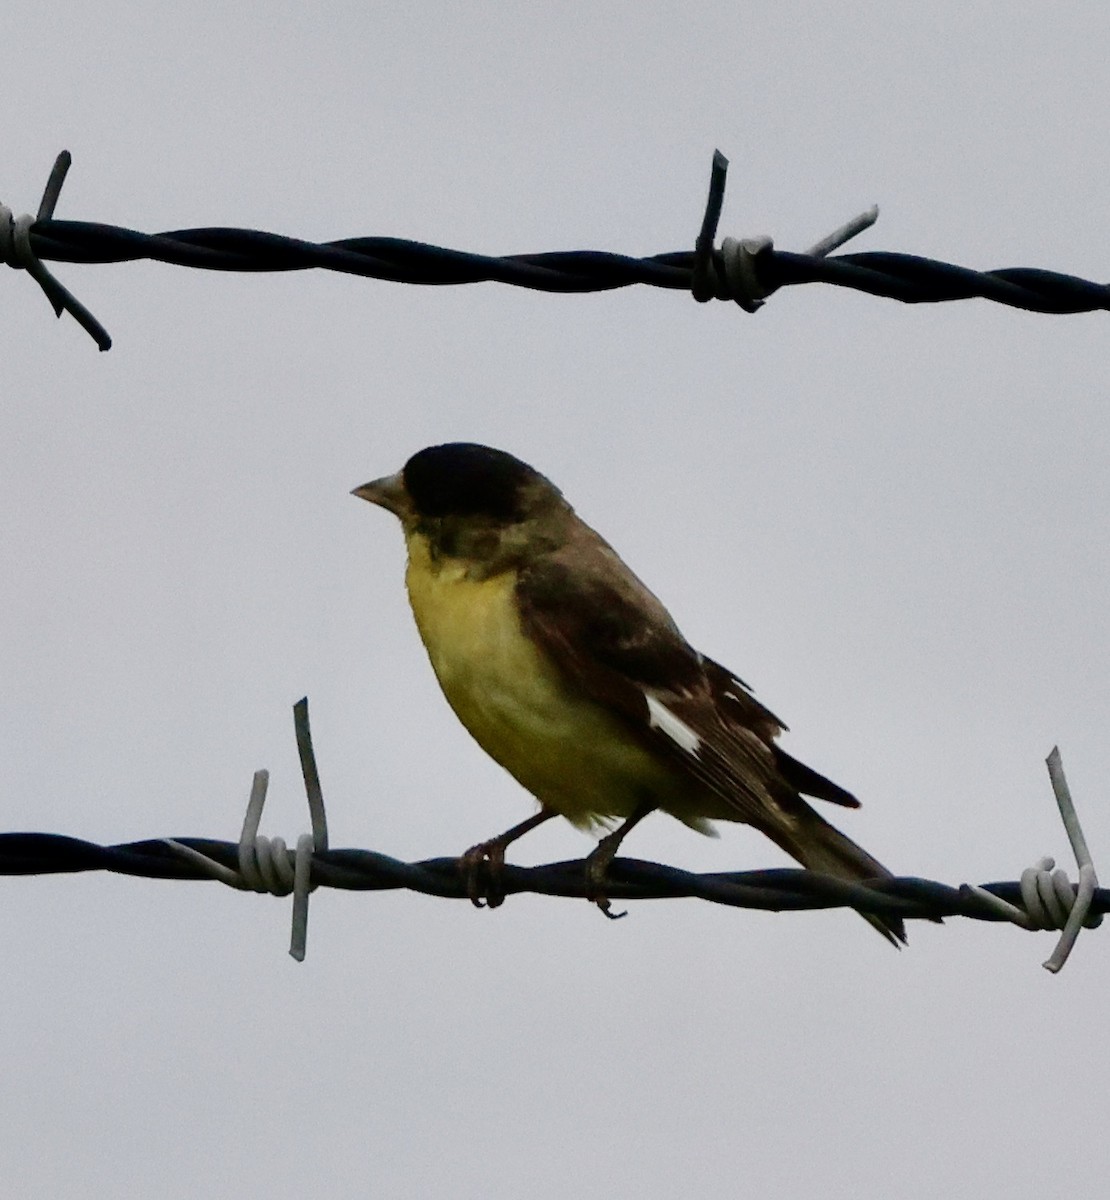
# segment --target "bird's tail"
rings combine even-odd
[[[766,830],[772,839],[807,869],[855,882],[887,878],[893,874],[870,855],[822,818],[800,799],[791,814],[795,819],[790,829]],[[901,918],[861,913],[864,918],[896,947],[906,943],[904,924]]]

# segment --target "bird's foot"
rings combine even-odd
[[[473,905],[478,908],[486,907],[492,909],[500,906],[505,898],[501,883],[507,845],[504,838],[498,837],[478,844],[468,849],[459,859],[459,868],[464,877],[468,897]]]
[[[526,833],[554,817],[555,811],[543,806],[539,812],[500,835],[472,847],[459,858],[459,868],[464,877],[468,897],[476,907],[497,908],[504,902],[505,897],[502,885],[502,875],[507,847]]]
[[[607,894],[607,871],[620,845],[623,835],[623,830],[618,830],[603,838],[585,860],[586,890],[586,898],[598,907],[604,916],[612,920],[619,919],[627,915],[626,911],[614,912]]]

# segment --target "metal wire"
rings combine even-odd
[[[312,740],[307,697],[293,705],[294,725],[313,831],[298,838],[296,851],[290,851],[283,839],[258,835],[267,792],[268,771],[256,771],[239,843],[197,838],[159,839],[105,846],[61,835],[14,833],[0,835],[0,875],[72,873],[97,870],[155,878],[214,879],[233,888],[294,896],[290,953],[298,961],[305,959],[309,892],[320,885],[349,890],[405,889],[448,898],[475,900],[472,885],[456,857],[407,863],[370,850],[328,850],[323,794]],[[1064,929],[1046,968],[1057,973],[1065,964],[1081,928],[1096,928],[1110,905],[1110,889],[1101,889],[1064,773],[1058,748],[1053,748],[1048,765],[1058,806],[1080,867],[1080,886],[1075,891],[1063,870],[1048,874],[1056,864],[1050,857],[1024,872],[1020,881],[954,887],[920,878],[902,877],[856,883],[797,868],[699,874],[636,859],[617,858],[607,867],[607,899],[631,900],[693,897],[728,906],[777,911],[847,907],[884,917],[934,920],[955,916],[1014,923],[1025,929]],[[531,867],[506,866],[480,883],[499,897],[522,892],[598,900],[587,885],[587,859]]]
[[[602,251],[553,252],[492,257],[397,238],[359,237],[319,244],[256,230],[216,227],[150,234],[102,224],[54,219],[36,223],[29,232],[33,250],[40,259],[78,263],[114,263],[146,259],[195,268],[242,272],[288,271],[315,268],[416,285],[455,285],[491,281],[552,293],[580,293],[610,290],[640,284],[690,292],[696,252],[679,251],[638,258]],[[910,303],[931,303],[979,297],[1032,312],[1071,313],[1110,310],[1110,286],[1074,276],[1035,268],[1011,268],[982,272],[927,258],[894,252],[866,252],[824,257],[769,248],[758,259],[758,272],[768,294],[784,286],[822,282]]]
[[[878,210],[870,210],[800,254],[775,249],[769,238],[714,246],[728,163],[718,150],[714,156],[709,197],[694,248],[640,258],[602,251],[578,251],[488,256],[398,238],[360,237],[317,243],[257,230],[223,227],[189,229],[150,234],[106,224],[52,219],[69,154],[60,155],[36,220],[9,217],[4,227],[25,220],[27,236],[21,252],[0,256],[34,275],[58,311],[70,311],[106,350],[112,342],[100,325],[41,265],[43,260],[99,264],[147,260],[214,271],[265,272],[318,269],[415,285],[446,286],[492,281],[545,292],[572,294],[610,290],[639,284],[690,292],[699,302],[728,298],[753,313],[772,292],[789,285],[825,283],[907,303],[933,303],[978,297],[1028,311],[1059,314],[1110,310],[1110,285],[1038,268],[1008,268],[982,272],[940,261],[903,253],[871,252],[830,256],[830,251],[874,222]],[[747,260],[738,272],[728,253],[740,246]]]
[[[983,921],[1005,921],[1009,918],[987,905],[965,885],[958,888],[915,877],[896,877],[866,886],[799,869],[788,868],[721,873],[696,874],[654,862],[617,857],[608,869],[608,894],[612,899],[638,900],[692,897],[723,905],[776,912],[851,907],[859,911],[913,920],[960,916]],[[175,853],[161,838],[106,846],[62,835],[39,833],[0,833],[0,875],[39,875],[99,871],[157,879],[210,879],[209,873]],[[452,899],[468,900],[467,886],[456,858],[437,858],[409,863],[372,851],[356,849],[333,849],[312,854],[312,883],[345,890],[376,891],[402,889]],[[505,865],[498,889],[504,893],[586,898],[584,860],[572,860],[531,867]],[[238,844],[207,838],[178,838],[174,840],[234,870],[238,867]],[[985,883],[986,891],[1017,906],[1023,902],[1021,881]],[[1095,924],[1110,908],[1110,889],[1100,888],[1094,891],[1088,924]]]

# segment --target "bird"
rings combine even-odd
[[[460,857],[471,901],[493,907],[502,900],[492,882],[503,867],[505,851],[517,838],[558,815],[585,831],[607,831],[586,860],[586,895],[611,917],[605,874],[625,836],[648,815],[661,810],[698,832],[714,834],[713,821],[739,822],[754,827],[806,868],[854,882],[888,879],[890,872],[816,812],[803,796],[857,809],[856,797],[783,750],[776,741],[786,727],[737,675],[691,647],[662,603],[538,470],[505,451],[467,441],[428,446],[412,455],[399,472],[356,487],[352,493],[399,518],[407,547],[406,587],[415,622],[436,678],[451,708],[476,742],[540,802],[539,812],[498,836],[477,844]],[[906,942],[903,921],[895,916],[860,913],[895,946]]]

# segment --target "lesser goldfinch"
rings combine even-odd
[[[482,747],[538,799],[541,811],[504,834],[474,847],[464,855],[473,900],[479,903],[478,866],[503,864],[505,848],[522,833],[559,814],[580,828],[607,828],[620,821],[587,859],[588,894],[608,913],[604,874],[626,832],[657,808],[701,832],[711,832],[710,821],[739,821],[757,828],[806,868],[854,881],[889,877],[887,869],[820,817],[802,798],[803,794],[854,809],[859,802],[850,794],[774,744],[785,727],[737,676],[690,646],[665,608],[599,535],[579,518],[556,486],[537,471],[508,453],[468,442],[428,447],[411,457],[400,472],[356,488],[353,493],[394,513],[401,521],[409,553],[405,580],[415,621],[441,688],[457,716]],[[901,919],[862,914],[894,944],[906,941]]]

